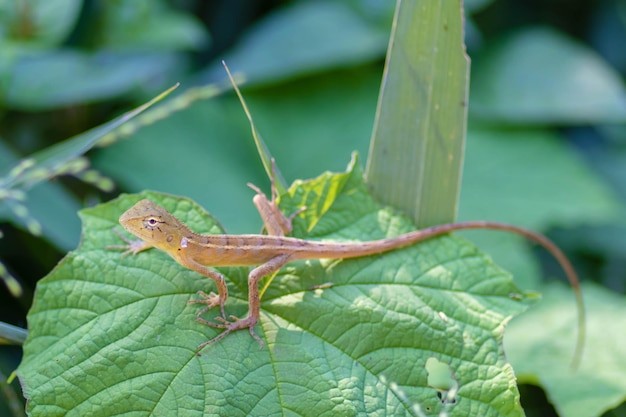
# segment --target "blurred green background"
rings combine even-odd
[[[245,74],[244,94],[257,126],[288,181],[316,176],[325,170],[343,171],[353,150],[367,154],[395,2],[380,0],[291,1],[229,0],[136,0],[131,2],[107,0],[17,0],[0,3],[0,191],[4,192],[9,171],[21,158],[108,121],[180,81],[176,95],[192,87],[226,80],[220,61],[224,58],[233,72]],[[626,2],[618,0],[493,0],[466,0],[466,44],[472,61],[468,137],[459,219],[506,221],[547,233],[567,252],[582,275],[622,297],[626,291],[626,224],[623,219],[626,190]],[[122,193],[150,189],[191,197],[209,211],[232,233],[257,232],[262,228],[245,184],[250,181],[268,190],[268,183],[251,136],[248,122],[237,98],[230,93],[191,106],[143,128],[120,141],[88,153],[92,168],[115,183],[111,190],[100,176],[90,177],[85,170],[22,188],[26,201],[0,194],[0,260],[24,290],[21,295],[0,289],[0,321],[24,327],[36,282],[79,242],[80,226],[76,211]],[[484,240],[484,249],[516,274],[518,284],[527,289],[539,286],[523,259],[515,261],[516,246]],[[522,403],[529,416],[557,416],[540,387],[521,385]],[[5,377],[20,363],[20,347],[1,347],[0,370]],[[606,405],[606,416],[626,416],[622,392],[620,401]],[[1,416],[20,402],[0,399]],[[41,223],[41,235],[33,236],[32,219]],[[556,267],[547,260],[541,264],[549,271]],[[472,239],[482,246],[482,234]]]

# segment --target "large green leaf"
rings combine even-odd
[[[619,74],[592,51],[557,32],[547,28],[530,28],[518,32],[502,41],[487,54],[475,60],[471,91],[471,113],[493,123],[493,121],[520,124],[538,124],[561,123],[569,124],[610,123],[626,121],[626,90]]]
[[[216,221],[190,200],[144,191],[80,213],[84,223],[82,246],[67,256],[53,272],[39,283],[33,308],[29,314],[29,337],[24,346],[24,359],[18,371],[32,415],[231,415],[416,415],[438,415],[443,409],[455,415],[506,416],[522,415],[512,370],[505,360],[501,342],[506,320],[527,308],[511,278],[466,241],[452,236],[434,239],[415,246],[381,255],[345,261],[299,261],[283,268],[264,295],[260,322],[255,330],[268,342],[262,351],[246,331],[235,333],[197,354],[196,345],[216,335],[217,331],[193,321],[199,307],[186,304],[196,291],[212,289],[211,281],[177,264],[167,254],[154,250],[126,257],[106,246],[121,243],[113,231],[120,214],[141,198],[149,198],[166,207],[198,232],[219,232]],[[337,175],[325,174],[313,181],[296,183],[282,201],[286,213],[305,204],[308,208],[295,224],[296,236],[328,240],[369,240],[411,231],[411,223],[372,202],[358,169]],[[227,278],[231,294],[226,312],[242,317],[246,310],[247,268],[220,268]],[[435,369],[448,366],[445,382],[435,382]],[[458,387],[455,400],[442,404],[447,388],[452,392]]]
[[[11,81],[2,97],[5,106],[14,109],[33,111],[41,111],[60,107],[108,100],[143,88],[153,90],[154,86],[148,86],[147,80],[158,80],[157,89],[161,86],[166,87],[167,80],[179,78],[172,74],[179,70],[184,59],[180,56],[167,52],[151,52],[135,53],[110,51],[106,50],[90,53],[70,49],[51,51],[38,51],[34,53],[22,54],[11,69]]]
[[[383,56],[386,48],[389,34],[387,25],[383,29],[370,23],[344,2],[321,0],[313,2],[295,2],[269,15],[245,34],[237,46],[223,57],[233,72],[243,72],[250,83],[261,83],[274,82],[313,73],[371,62]],[[217,62],[200,75],[198,81],[205,83],[224,79],[225,75],[221,63]]]

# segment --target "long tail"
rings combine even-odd
[[[487,229],[511,232],[522,236],[544,247],[559,263],[564,271],[575,294],[578,313],[578,329],[577,342],[574,357],[571,364],[572,368],[576,369],[580,363],[584,345],[586,331],[585,308],[579,278],[574,268],[569,260],[556,244],[543,235],[517,226],[502,223],[486,221],[468,221],[438,225],[408,233],[394,238],[361,243],[361,250],[356,253],[353,248],[346,247],[348,253],[349,249],[353,251],[348,257],[364,256],[387,251],[400,247],[411,245],[434,237],[447,234],[455,231],[475,229]]]

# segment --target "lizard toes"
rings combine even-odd
[[[196,317],[195,321],[214,328],[228,329],[230,324],[231,323],[221,320],[223,321],[222,323],[218,323],[200,318],[201,317]],[[221,317],[217,317],[216,319],[221,319]]]

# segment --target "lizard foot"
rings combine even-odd
[[[260,337],[254,332],[254,328],[259,319],[249,316],[243,319],[240,319],[234,316],[230,316],[231,322],[221,317],[215,318],[223,323],[218,323],[210,322],[201,318],[197,318],[196,320],[212,327],[226,329],[221,334],[197,346],[197,350],[199,351],[205,347],[218,341],[224,338],[229,334],[240,329],[248,328],[251,335],[259,344],[261,350],[264,346],[264,343]]]
[[[222,318],[225,318],[224,305],[222,298],[218,295],[212,292],[208,294],[202,291],[198,291],[197,294],[203,298],[201,299],[191,299],[187,301],[187,304],[206,304],[206,306],[196,314],[196,319],[200,319],[203,314],[214,307],[219,305]]]
[[[124,241],[127,243],[124,245],[110,245],[106,246],[106,249],[115,249],[124,250],[121,256],[124,257],[130,254],[135,255],[144,250],[149,249],[153,246],[140,239],[133,240],[128,238],[121,233],[115,229],[113,229],[113,232]]]

